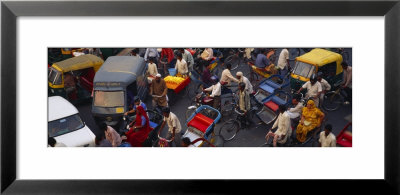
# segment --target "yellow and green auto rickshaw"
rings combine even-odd
[[[304,83],[308,81],[313,74],[317,75],[317,73],[322,72],[322,77],[330,83],[332,87],[338,85],[342,82],[343,78],[343,70],[341,64],[343,59],[340,54],[323,49],[316,48],[305,54],[300,56],[295,59],[295,65],[291,73],[290,78],[290,85],[292,89],[298,90]]]
[[[53,63],[51,67],[48,70],[48,92],[49,96],[61,96],[67,99],[72,103],[78,103],[91,98],[91,94],[93,87],[93,80],[96,72],[97,72],[104,62],[102,59],[94,55],[88,54],[70,58],[59,62]]]

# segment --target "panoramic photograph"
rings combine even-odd
[[[288,48],[48,48],[48,147],[352,147],[352,48]]]

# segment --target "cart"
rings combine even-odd
[[[209,143],[210,142],[204,140],[207,140],[211,133],[213,133],[216,123],[220,120],[221,116],[220,112],[214,108],[210,106],[206,105],[202,105],[188,118],[187,123],[188,128],[185,133],[182,137],[188,137],[192,143],[191,147],[201,147],[205,142]],[[214,145],[210,144],[208,145],[212,146]]]
[[[183,97],[188,95],[189,88],[188,86],[190,82],[191,81],[189,77],[185,78],[178,77],[172,76],[168,76],[164,78],[164,80],[168,89],[169,102],[171,103],[171,100],[175,100],[178,99],[177,96],[179,96]]]
[[[279,75],[273,75],[268,78],[262,81],[259,85],[259,89],[255,95],[255,98],[259,104],[262,104],[264,100],[272,94],[277,90],[280,90],[288,86],[289,84],[289,79],[286,78],[286,77]]]
[[[278,91],[274,91],[274,93],[267,97],[261,100],[261,102],[263,106],[261,110],[257,113],[256,114],[262,122],[268,125],[269,124],[275,120],[278,115],[279,106],[282,105],[287,105],[291,102],[292,98],[290,94],[287,92],[280,90],[276,90]]]

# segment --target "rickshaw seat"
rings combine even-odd
[[[270,109],[274,111],[277,111],[279,107],[278,105],[271,100],[264,103],[264,105]]]
[[[340,145],[344,147],[352,147],[352,142],[347,141],[349,140],[345,140],[341,139],[343,140],[337,140],[337,144]]]
[[[276,89],[281,87],[280,86],[280,85],[277,84],[271,80],[266,80],[265,83],[266,84]]]
[[[287,103],[286,102],[277,96],[273,96],[272,99],[273,102],[279,105],[283,105]]]
[[[197,113],[193,118],[188,124],[188,126],[191,126],[199,130],[204,133],[207,129],[207,128],[213,124],[213,120],[200,113]]]
[[[272,87],[266,84],[261,85],[259,87],[265,91],[266,91],[272,94],[273,93],[275,89]]]

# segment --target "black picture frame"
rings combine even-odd
[[[226,1],[220,0],[210,1],[187,1],[183,0],[165,1],[143,1],[1,1],[1,145],[1,192],[5,194],[106,194],[179,193],[183,194],[204,193],[240,193],[251,194],[260,190],[267,191],[268,187],[291,186],[283,189],[285,193],[299,193],[316,194],[322,192],[318,190],[306,190],[305,185],[319,186],[332,185],[327,192],[328,194],[359,193],[360,189],[369,193],[390,194],[400,194],[400,180],[399,176],[400,164],[399,159],[400,126],[398,121],[399,117],[400,82],[398,78],[400,74],[400,57],[399,53],[400,45],[399,35],[400,21],[400,5],[399,0],[388,0],[384,1],[370,0],[329,1],[313,0],[304,1],[300,0],[278,1],[271,0],[251,1]],[[385,125],[385,176],[383,180],[302,180],[259,180],[255,181],[221,180],[206,181],[202,180],[42,180],[16,180],[16,85],[16,36],[17,30],[16,21],[18,16],[385,16]]]

